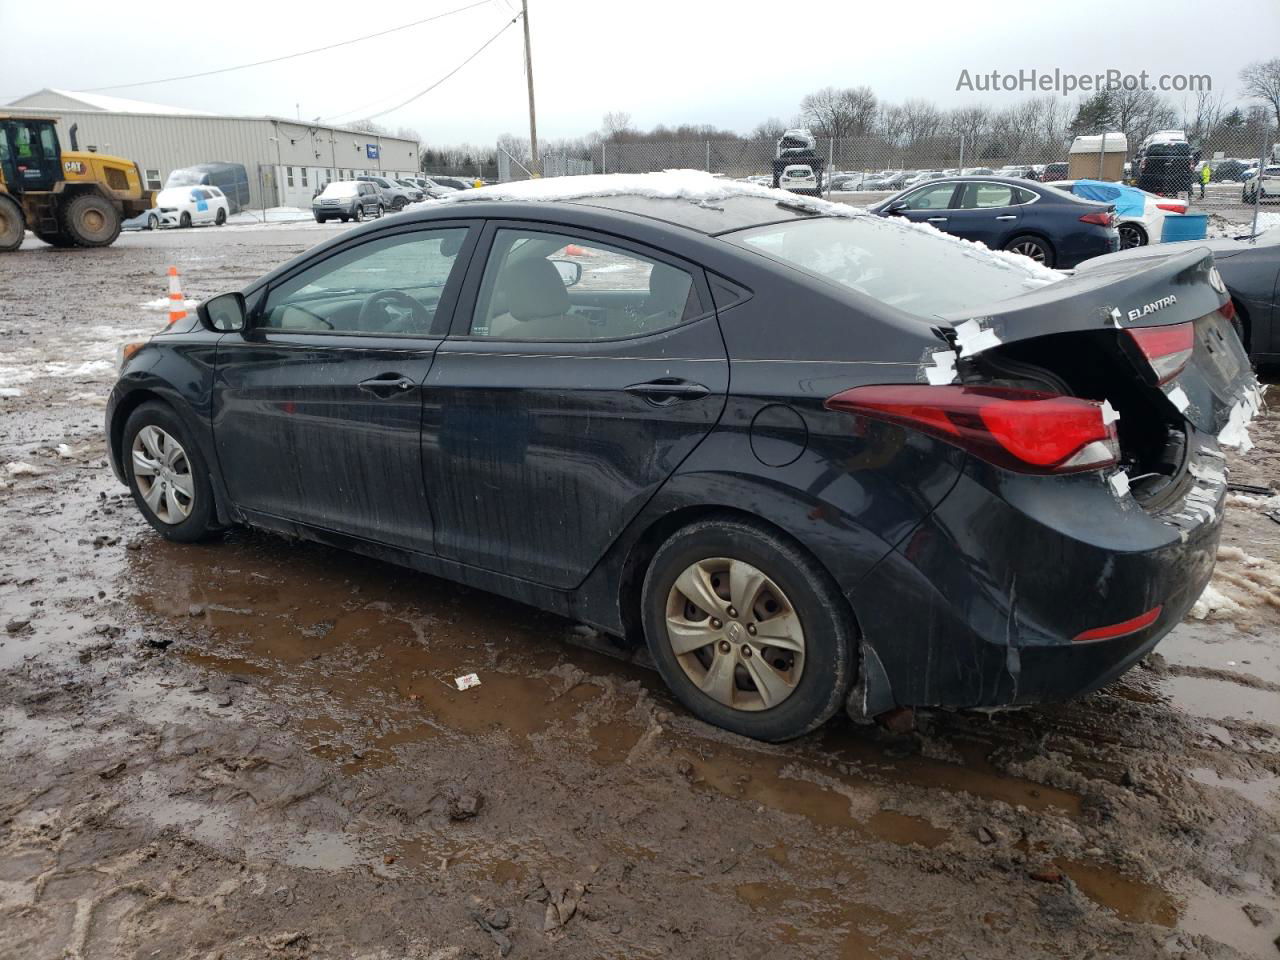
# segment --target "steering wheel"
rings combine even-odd
[[[380,329],[390,331],[395,321],[385,310],[386,305],[395,304],[410,311],[415,326],[426,332],[431,322],[431,316],[418,300],[399,290],[389,289],[375,292],[366,297],[361,305],[357,320],[358,329],[367,330]]]

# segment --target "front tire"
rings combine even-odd
[[[148,215],[146,229],[150,231],[154,231],[159,229],[159,218],[154,214]]]
[[[216,531],[213,497],[208,468],[194,440],[174,410],[164,403],[153,401],[142,404],[129,416],[124,429],[121,455],[127,482],[138,508],[154,529],[167,539],[179,542],[195,542]]]
[[[843,597],[829,574],[795,543],[766,527],[734,518],[713,518],[693,523],[674,534],[654,555],[642,588],[642,617],[648,649],[670,690],[690,711],[707,722],[748,737],[774,742],[800,737],[825,723],[843,704],[855,677],[856,629]]]
[[[356,222],[363,222],[364,218],[364,209],[362,205],[355,207],[354,218]]]
[[[190,228],[192,224],[192,219],[189,212],[183,211],[180,216],[179,226],[182,228]]]
[[[1034,235],[1018,235],[1013,238],[1005,245],[1004,250],[1026,256],[1046,267],[1053,268],[1054,252],[1047,242]]]
[[[18,249],[24,240],[25,222],[21,209],[16,202],[6,195],[0,195],[0,252],[8,252]]]
[[[386,210],[385,205],[379,204],[377,208],[377,217],[381,218],[385,216]]]
[[[68,202],[63,213],[63,232],[77,245],[85,247],[104,247],[114,243],[121,229],[121,219],[115,207],[107,200],[97,194],[87,193],[75,197]]]

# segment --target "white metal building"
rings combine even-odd
[[[314,192],[327,181],[365,174],[397,176],[416,175],[419,168],[418,144],[414,141],[313,122],[266,116],[226,116],[92,93],[45,89],[14,100],[0,110],[58,117],[59,136],[64,150],[72,148],[72,127],[80,150],[92,149],[134,160],[142,170],[149,189],[160,190],[170,171],[203,162],[242,163],[248,173],[253,207],[280,205],[308,208]]]

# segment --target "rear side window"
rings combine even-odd
[[[962,188],[959,207],[963,209],[977,209],[1010,206],[1015,202],[1014,195],[1014,188],[1004,184],[976,182],[978,183],[965,183]]]
[[[780,262],[841,285],[913,315],[927,319],[980,304],[1003,300],[1045,285],[1055,274],[1018,266],[977,247],[932,235],[903,223],[872,216],[822,218],[761,226],[729,235],[724,239]]]
[[[483,277],[470,332],[474,336],[529,341],[589,341],[640,336],[673,327],[702,310],[693,277],[688,271],[628,250],[563,234],[528,230],[504,229],[497,231]]]

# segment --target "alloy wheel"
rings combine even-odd
[[[691,681],[713,700],[737,710],[756,711],[776,707],[793,694],[803,672],[806,646],[804,633],[797,612],[781,588],[766,573],[741,560],[719,557],[697,561],[686,568],[669,590],[665,618],[667,639],[675,658]]]
[[[1044,248],[1039,244],[1034,241],[1027,240],[1014,245],[1008,249],[1012,252],[1026,256],[1040,263],[1044,263],[1046,256]]]
[[[139,430],[132,443],[131,451],[133,475],[140,494],[147,507],[163,523],[174,525],[181,523],[191,515],[195,496],[195,485],[186,451],[172,436],[158,426],[149,424]]]

